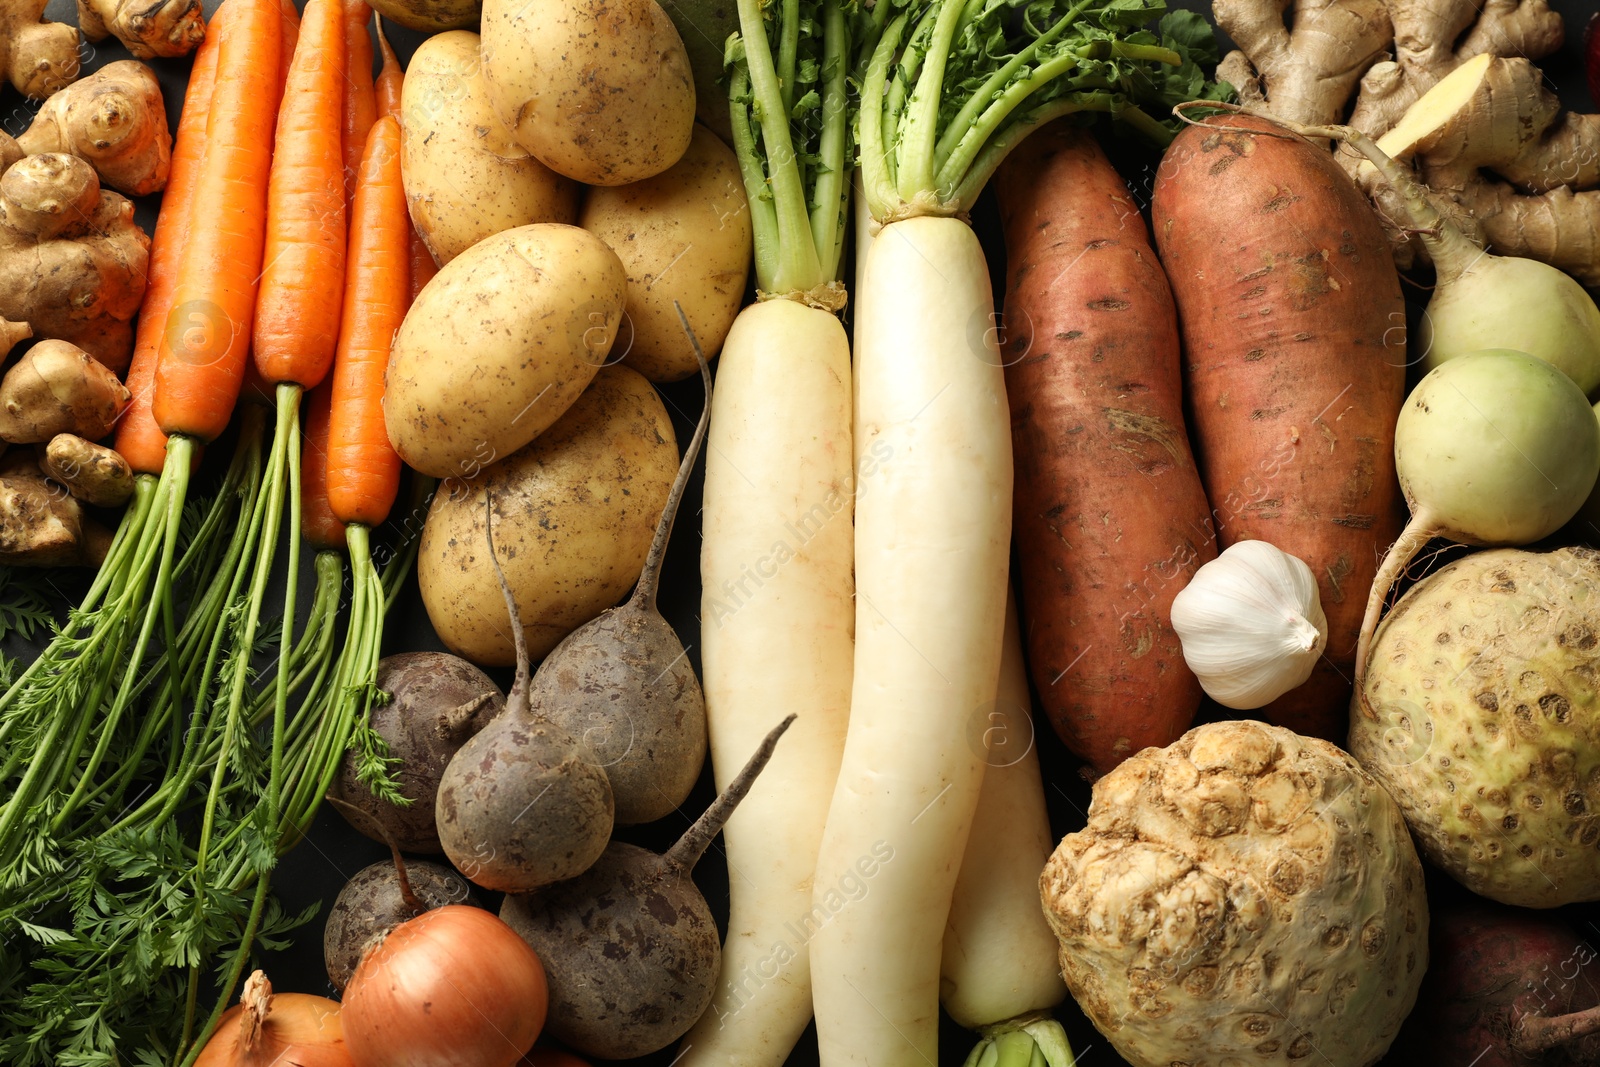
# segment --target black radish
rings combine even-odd
[[[708,746],[705,705],[701,687],[678,636],[656,607],[661,567],[680,501],[708,427],[712,385],[705,359],[691,331],[690,340],[699,359],[705,390],[705,407],[672,486],[633,595],[623,605],[608,610],[571,633],[545,659],[531,681],[530,702],[539,712],[587,740],[611,781],[617,825],[647,824],[672,812],[687,799],[701,772]]]
[[[480,905],[467,882],[455,871],[441,864],[418,860],[401,866],[398,862],[382,861],[368,866],[351,878],[341,889],[329,911],[323,934],[324,958],[328,976],[336,990],[343,991],[357,967],[363,952],[372,939],[430,909],[451,904]]]
[[[459,749],[442,774],[436,801],[436,819],[442,848],[456,868],[478,885],[501,892],[524,892],[579,875],[603,853],[614,823],[613,793],[607,775],[583,740],[530,705],[528,650],[518,609],[493,546],[494,503],[492,495],[487,499],[486,534],[489,552],[510,617],[517,662],[515,680],[503,711]]]
[[[664,856],[615,840],[584,875],[532,894],[507,896],[500,917],[529,943],[544,964],[550,991],[549,1033],[584,1054],[604,1059],[627,1059],[657,1051],[683,1036],[710,1004],[721,969],[720,937],[712,913],[691,877],[692,868],[750,788],[795,717],[790,715],[771,731],[735,779]]]
[[[372,729],[386,742],[391,756],[399,762],[391,770],[402,795],[412,802],[402,807],[376,796],[358,777],[359,752],[348,752],[340,775],[331,793],[346,803],[338,809],[359,832],[386,844],[391,836],[401,851],[434,854],[442,852],[435,819],[435,802],[440,779],[451,758],[466,740],[494,718],[505,707],[504,697],[491,679],[475,665],[448,653],[427,651],[396,654],[378,662],[375,687],[391,696],[388,702],[372,707]]]

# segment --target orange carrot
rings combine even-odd
[[[330,377],[308,394],[303,433],[301,468],[301,529],[306,539],[317,548],[342,548],[345,543],[345,525],[334,514],[328,495],[328,450],[330,427],[330,408],[333,392],[333,381]]]
[[[297,47],[301,23],[300,13],[293,0],[281,0],[281,29],[279,94],[280,98],[286,84],[293,55]]]
[[[368,134],[377,114],[376,92],[373,74],[373,52],[369,28],[372,12],[365,0],[344,0],[346,63],[346,85],[343,105],[344,157],[345,188],[347,203],[353,195]]]
[[[289,383],[311,388],[324,379],[331,364],[340,317],[346,238],[345,204],[340,179],[343,158],[344,20],[341,0],[309,0],[279,113],[268,189],[266,242],[253,331],[254,364],[269,384]]]
[[[391,115],[399,119],[403,81],[403,73],[397,57],[385,34],[381,16],[376,19],[378,41],[381,57],[381,65],[375,84],[376,116]]]
[[[410,304],[406,270],[411,228],[400,173],[399,128],[395,118],[386,115],[373,126],[363,158],[354,201],[344,310],[334,371],[328,467],[328,496],[336,516],[343,522],[376,526],[385,520],[396,496],[402,464],[388,440],[381,403],[391,342]]]
[[[282,17],[279,4],[270,0],[228,0],[236,8],[219,31],[217,69],[229,73],[216,81],[207,124],[208,140],[194,191],[195,210],[206,212],[206,225],[191,227],[181,254],[155,375],[153,410],[158,424],[166,434],[183,434],[203,443],[215,439],[226,428],[241,385],[255,307],[256,288],[265,236],[266,192],[276,114]]]
[[[119,420],[114,447],[137,473],[159,474],[165,462],[166,440],[152,413],[153,387],[162,331],[171,308],[178,261],[188,238],[196,202],[197,179],[207,140],[207,122],[216,71],[220,28],[229,9],[225,6],[209,24],[207,35],[196,52],[171,155],[170,173],[151,243],[145,299],[137,322],[135,347],[126,383],[132,398]]]
[[[382,58],[382,66],[376,82],[376,91],[379,115],[389,115],[400,121],[400,114],[403,83],[403,74],[397,58],[385,35],[381,16],[377,21],[379,42]],[[414,301],[418,293],[437,272],[439,268],[413,225],[409,241],[409,299]]]

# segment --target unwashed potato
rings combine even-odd
[[[531,444],[469,480],[450,479],[441,484],[424,525],[418,557],[418,576],[422,599],[436,632],[451,651],[483,666],[510,666],[514,661],[513,643],[485,538],[486,494],[493,494],[495,548],[517,601],[531,658],[542,658],[573,630],[615,604],[636,581],[680,459],[671,420],[652,386],[633,370],[616,365],[605,368],[564,416]]]
[[[458,30],[431,37],[419,45],[405,74],[402,96],[402,174],[410,216],[436,262],[443,265],[480,240],[505,230],[536,222],[574,222],[577,213],[577,184],[551,171],[523,148],[493,111],[483,75],[478,34]]]
[[[699,367],[673,304],[679,302],[708,359],[719,351],[743,300],[752,252],[752,234],[747,200],[734,152],[698,123],[685,156],[662,174],[623,187],[593,189],[585,202],[579,225],[600,237],[618,254],[629,276],[626,314],[611,354],[655,382],[675,381],[697,373]]]
[[[619,258],[594,235],[570,225],[536,224],[508,230],[479,242],[445,266],[420,292],[394,339],[383,402],[389,439],[402,459],[414,469],[436,477],[471,477],[536,438],[572,405],[606,359],[623,313],[627,278]]]
[[[485,0],[482,22],[482,53],[490,95],[498,114],[524,147],[557,172],[591,185],[614,186],[653,177],[677,162],[688,148],[695,115],[696,93],[688,56],[678,31],[656,0]]]
[[[469,27],[478,22],[481,14],[481,0],[372,0],[371,7],[384,19],[423,33],[432,33]]]

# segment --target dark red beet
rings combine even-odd
[[[1385,1062],[1457,1064],[1478,1067],[1572,1067],[1600,1064],[1600,966],[1595,948],[1557,916],[1477,901],[1436,911],[1431,918],[1430,961],[1416,1005]]]

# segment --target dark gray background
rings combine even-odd
[[[346,878],[387,856],[386,849],[353,831],[325,805],[309,839],[282,861],[274,883],[286,909],[292,912],[316,899],[329,904]],[[699,521],[702,463],[694,473],[665,563],[660,598],[661,610],[679,633],[698,672]],[[1090,793],[1074,757],[1066,753],[1041,717],[1037,730],[1053,829],[1058,837],[1083,826]],[[1539,63],[1567,106],[1588,112],[1595,109],[1583,81],[1580,49],[1582,24],[1600,7],[1598,0],[1549,0],[1568,20],[1567,40],[1561,52]],[[277,989],[330,993],[322,965],[320,916],[305,928],[290,951],[265,955],[262,961]],[[386,635],[386,652],[443,648],[427,619],[413,577],[398,604]],[[619,831],[620,838],[663,851],[712,799],[709,768],[681,812],[650,826]],[[1085,1067],[1111,1067],[1123,1063],[1069,999],[1058,1012]],[[682,443],[688,440],[703,403],[698,381],[662,386],[661,391]],[[974,213],[974,225],[988,252],[998,302],[1004,282],[1004,255],[992,196],[986,193]],[[1112,150],[1142,204],[1146,203],[1157,154],[1125,141]],[[726,920],[727,876],[718,841],[694,873],[720,922]],[[154,61],[164,87],[170,119],[176,125],[189,60]],[[941,1037],[941,1065],[960,1065],[972,1045],[973,1037],[946,1019]],[[32,109],[7,87],[0,96],[0,126],[15,134],[26,126]],[[788,1063],[794,1067],[817,1064],[814,1034],[808,1031]],[[1439,901],[1465,892],[1449,880],[1429,871],[1430,900]],[[423,35],[391,27],[390,39],[405,62]],[[97,47],[88,69],[127,56],[113,41]],[[53,0],[46,15],[58,21],[76,21],[70,0]],[[158,201],[152,196],[139,204],[139,221],[151,230]],[[668,1067],[677,1052],[671,1049],[631,1063]],[[1588,914],[1570,915],[1588,937],[1600,937]],[[1209,13],[1209,0],[1177,0],[1174,5]],[[1407,295],[1420,306],[1427,297],[1410,286]],[[64,598],[73,595],[73,581],[63,575]],[[508,686],[509,674],[497,671],[497,680]],[[206,0],[208,14],[219,0]]]

